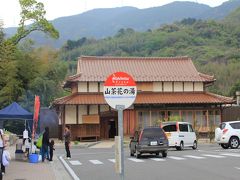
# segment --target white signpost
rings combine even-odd
[[[124,179],[124,157],[123,140],[124,136],[123,135],[123,110],[126,109],[132,105],[135,100],[137,93],[137,89],[136,84],[132,77],[128,74],[124,72],[118,72],[111,74],[106,80],[104,84],[104,92],[103,90],[105,100],[109,105],[110,106],[115,109],[118,110],[118,136],[115,137],[115,157],[116,161],[115,166],[116,172],[119,173],[122,180]]]

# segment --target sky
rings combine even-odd
[[[127,6],[131,6],[136,7],[141,9],[160,6],[170,3],[176,0],[36,0],[43,3],[46,11],[46,17],[49,21],[60,17],[73,15],[82,13],[89,10],[99,8],[109,8]],[[3,20],[4,27],[8,27],[17,26],[19,22],[20,18],[19,16],[20,12],[19,0],[0,0],[0,19]],[[218,6],[228,0],[177,0],[179,1],[190,1],[208,5],[212,7]]]

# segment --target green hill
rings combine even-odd
[[[240,53],[239,49],[240,45],[240,34],[238,30],[240,28],[240,24],[235,21],[240,19],[240,15],[238,15],[239,9],[237,10],[221,21],[205,21],[188,18],[170,25],[165,25],[155,30],[151,30],[144,32],[136,32],[132,29],[122,29],[114,36],[99,40],[83,38],[77,41],[69,41],[62,47],[60,56],[62,60],[73,62],[81,55],[92,55],[101,56],[105,55],[118,56],[188,56],[193,59],[199,71],[209,74],[214,74],[217,80],[214,86],[211,87],[210,90],[224,95],[229,95],[232,87],[236,84],[240,77]],[[234,27],[228,25],[234,23]]]
[[[95,9],[81,14],[65,17],[58,18],[52,21],[51,21],[60,34],[60,38],[56,40],[47,39],[42,33],[34,32],[30,37],[35,40],[37,45],[51,45],[55,47],[60,47],[68,40],[76,40],[83,37],[93,37],[98,39],[110,36],[112,36],[117,33],[119,29],[124,28],[131,28],[137,31],[143,32],[149,29],[154,29],[159,27],[164,24],[172,23],[176,21],[179,21],[185,18],[208,19],[221,19],[227,16],[230,12],[234,10],[240,6],[240,0],[234,0],[224,3],[217,7],[212,8],[206,5],[192,2],[175,2],[167,4],[163,6],[156,7],[144,9],[140,9],[132,7],[107,8],[103,9]],[[5,31],[8,36],[12,35],[16,30],[16,28],[7,28]]]

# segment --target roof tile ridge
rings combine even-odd
[[[217,94],[209,92],[204,92],[207,94],[215,97],[220,98],[223,100],[229,101],[233,101],[235,99],[233,97],[229,97]]]
[[[198,71],[199,76],[207,79],[215,81],[217,79],[214,79],[214,75],[210,75],[199,72]]]
[[[138,56],[126,56],[128,57],[122,56],[81,56],[78,58],[78,62],[80,60],[100,60],[117,59],[123,59],[121,60],[127,59],[125,60],[132,59],[143,59],[141,60],[150,59],[177,59],[186,60],[190,60],[192,59],[187,56],[179,56],[161,57],[156,56],[150,57],[144,56],[146,57]]]
[[[68,76],[67,80],[66,78],[67,81],[72,80],[81,76],[82,73],[80,73],[70,76]]]

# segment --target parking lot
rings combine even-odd
[[[128,148],[125,149],[125,179],[131,180],[134,179],[143,180],[147,179],[152,180],[158,179],[185,180],[209,179],[214,180],[214,179],[221,180],[230,179],[235,180],[239,179],[240,173],[240,149],[229,149],[225,150],[215,144],[210,144],[208,145],[199,145],[198,150],[186,149],[183,151],[177,151],[174,149],[169,150],[167,158],[162,158],[161,155],[157,157],[152,155],[144,155],[139,159],[134,157],[130,157]],[[120,179],[118,175],[115,173],[114,164],[115,163],[114,156],[114,148],[106,149],[91,149],[88,148],[84,149],[72,149],[72,158],[69,160],[64,160],[73,171],[78,178],[82,180],[112,179]],[[59,156],[63,156],[64,152],[63,150],[58,150],[57,152]]]

